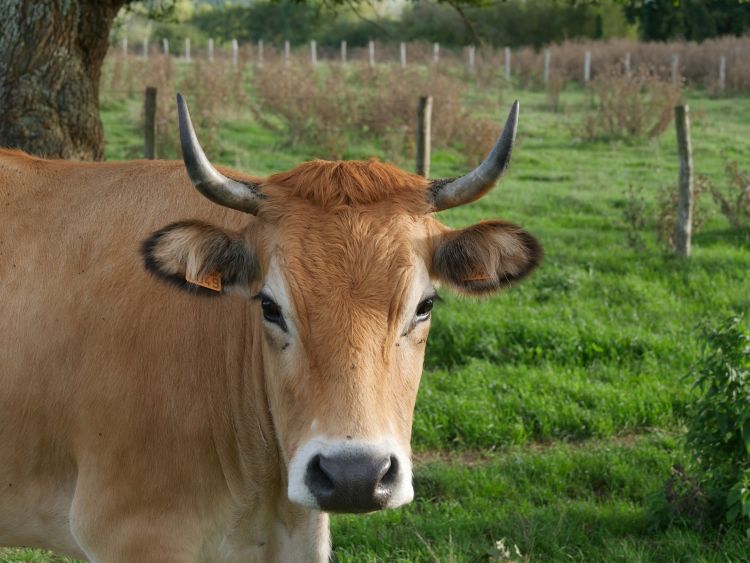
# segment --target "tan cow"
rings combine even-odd
[[[413,498],[409,438],[437,281],[469,295],[488,294],[526,276],[540,261],[541,247],[529,234],[508,222],[492,221],[453,231],[436,221],[431,212],[473,201],[490,189],[508,164],[519,108],[514,106],[499,142],[479,169],[459,179],[431,182],[378,162],[310,162],[264,179],[212,168],[196,139],[184,101],[178,96],[184,163],[174,162],[80,163],[41,160],[16,151],[0,151],[0,484],[0,545],[38,546],[98,562],[325,561],[330,552],[327,512],[361,512],[400,506]],[[191,190],[188,175],[203,196]]]

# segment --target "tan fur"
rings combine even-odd
[[[0,544],[41,546],[94,561],[322,561],[329,552],[326,515],[291,504],[286,497],[286,463],[313,430],[326,436],[365,439],[391,432],[407,449],[429,322],[409,328],[419,269],[427,266],[449,231],[426,214],[425,180],[377,162],[313,162],[259,181],[268,199],[257,218],[215,206],[194,191],[180,162],[141,162],[93,164],[45,161],[12,151],[0,151],[0,320],[0,508]],[[174,275],[228,264],[216,259],[232,240],[242,245],[259,269],[236,294],[208,300],[164,283],[145,269],[139,246],[163,226],[188,219],[194,221],[153,247],[159,267]],[[298,342],[264,325],[258,302],[247,298],[262,288],[272,263],[278,265],[290,293]],[[226,171],[239,180],[249,177],[235,171]]]

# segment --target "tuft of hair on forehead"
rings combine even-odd
[[[363,161],[336,161],[314,160],[301,164],[289,171],[270,176],[265,182],[264,191],[274,199],[280,196],[298,198],[325,209],[343,206],[352,207],[369,205],[389,201],[395,203],[416,214],[421,214],[429,211],[427,192],[429,184],[423,177],[405,172],[394,166],[374,159]]]

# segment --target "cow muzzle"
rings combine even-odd
[[[408,456],[390,440],[379,443],[329,440],[322,438],[315,438],[303,446],[295,455],[290,463],[288,496],[291,501],[308,507],[331,512],[361,513],[400,506],[413,500],[411,464]]]

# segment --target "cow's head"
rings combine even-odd
[[[359,512],[399,506],[412,500],[410,440],[413,413],[438,282],[466,295],[489,295],[528,275],[539,263],[542,252],[539,243],[523,229],[503,221],[489,221],[455,231],[436,221],[432,213],[479,199],[494,185],[508,165],[516,130],[519,103],[514,104],[499,141],[479,168],[458,179],[429,181],[377,161],[343,162],[314,161],[254,183],[230,179],[211,166],[196,138],[184,100],[178,95],[183,158],[190,178],[199,191],[214,202],[253,215],[245,229],[235,233],[207,223],[183,222],[164,227],[143,244],[148,269],[197,292],[211,292],[183,281],[220,273],[223,293],[235,293],[253,301],[251,315],[262,335],[262,357],[268,401],[287,474],[289,499],[304,506],[331,511]]]

